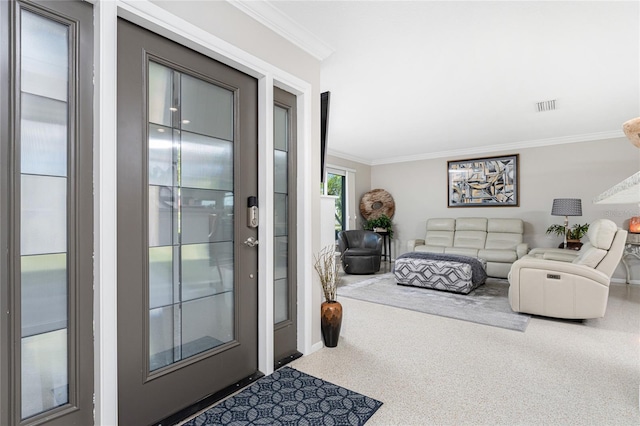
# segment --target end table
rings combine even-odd
[[[391,260],[391,239],[389,236],[389,232],[387,231],[376,231],[376,233],[382,236],[383,240],[383,250],[381,256],[381,260]]]
[[[630,268],[626,259],[627,256],[631,256],[636,258],[640,260],[640,241],[633,239],[627,238],[627,242],[625,246],[623,254],[621,259],[626,271],[626,284],[630,284]]]

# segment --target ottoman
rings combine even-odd
[[[428,288],[466,294],[485,282],[487,276],[485,270],[486,264],[484,260],[466,256],[449,254],[418,252],[409,252],[398,257],[395,262],[393,271],[397,284]]]

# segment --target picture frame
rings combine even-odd
[[[448,186],[448,207],[495,207],[500,206],[509,207],[519,207],[519,154],[511,155],[451,161],[447,161]]]

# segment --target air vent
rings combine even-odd
[[[542,112],[555,110],[556,108],[556,101],[554,98],[553,100],[549,100],[538,102],[536,103],[537,109],[538,112]]]

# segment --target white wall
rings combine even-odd
[[[424,238],[426,219],[434,217],[516,217],[525,220],[525,241],[532,247],[556,247],[562,240],[558,237],[545,234],[547,227],[555,223],[563,224],[564,217],[550,216],[552,200],[556,198],[582,198],[583,217],[570,217],[570,224],[590,222],[598,218],[609,218],[627,230],[628,217],[640,215],[638,205],[593,205],[592,199],[610,187],[640,170],[640,151],[625,138],[522,149],[515,152],[491,153],[486,156],[519,154],[519,178],[520,192],[519,207],[473,207],[447,208],[447,161],[464,159],[470,157],[446,158],[373,166],[371,174],[371,188],[383,188],[391,193],[396,203],[396,213],[394,219],[394,236],[395,252],[399,254],[406,252],[407,239]],[[624,271],[621,265],[613,277],[624,278]],[[633,274],[633,280],[640,280],[640,268],[636,267]]]

